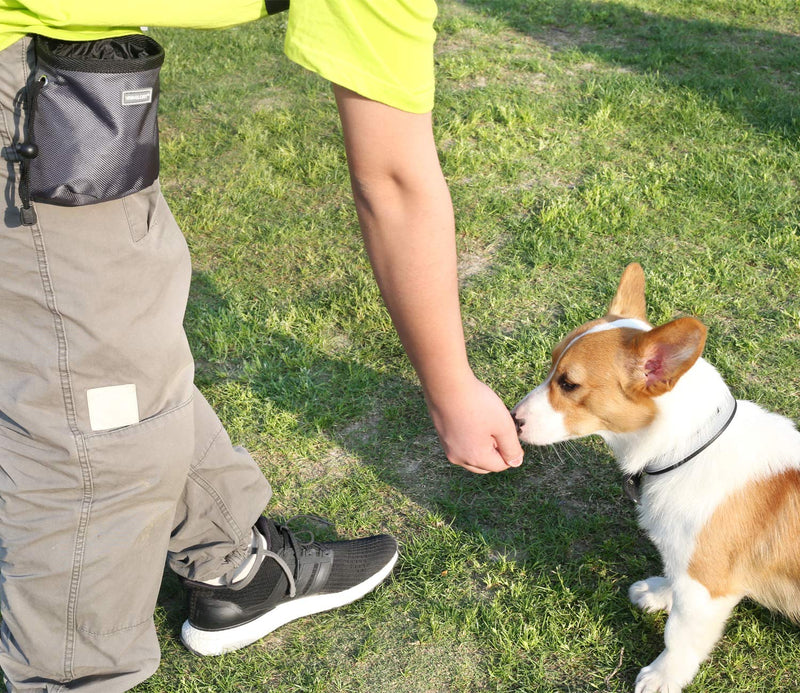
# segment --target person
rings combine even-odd
[[[0,0],[0,88],[6,205],[0,240],[0,660],[9,691],[124,691],[153,674],[160,661],[153,616],[165,556],[189,592],[189,615],[181,633],[186,646],[200,654],[216,654],[250,644],[288,621],[360,598],[386,579],[398,555],[397,542],[386,534],[340,542],[301,544],[290,530],[263,516],[272,491],[247,451],[233,445],[210,406],[193,384],[193,363],[182,325],[190,278],[189,251],[152,174],[123,192],[104,168],[113,158],[84,153],[81,143],[46,148],[50,116],[56,132],[93,93],[48,117],[46,107],[71,78],[44,73],[39,63],[102,59],[105,51],[136,58],[138,26],[221,27],[258,19],[288,4],[279,0],[89,3],[48,0]],[[284,51],[288,57],[332,82],[341,121],[357,214],[377,283],[404,347],[420,379],[428,408],[448,460],[475,473],[498,472],[523,462],[512,417],[498,396],[473,374],[468,361],[459,307],[453,209],[436,151],[432,127],[435,0],[372,3],[367,0],[291,0]],[[76,165],[98,172],[96,181],[44,186],[54,156],[59,174]],[[158,86],[122,91],[122,106],[149,102]],[[73,199],[102,183],[112,192],[88,201]],[[102,69],[92,77],[92,89],[106,89],[110,78]],[[68,137],[85,124],[78,118],[64,131]],[[120,170],[127,178],[133,158]]]

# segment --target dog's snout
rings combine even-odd
[[[511,416],[515,424],[517,434],[519,435],[525,423],[525,418],[519,418],[516,413],[516,410],[511,412]]]

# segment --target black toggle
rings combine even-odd
[[[28,143],[15,143],[15,150],[18,156],[25,159],[32,159],[37,157],[39,152],[38,147],[35,143],[26,142]]]

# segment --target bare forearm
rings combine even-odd
[[[353,190],[365,243],[380,289],[404,347],[422,382],[431,415],[449,460],[474,472],[498,471],[522,462],[522,454],[510,415],[496,394],[475,378],[468,363],[460,314],[453,214],[448,188],[442,175],[434,145],[429,115],[410,114],[370,101],[341,88],[336,88],[337,103],[341,114]]]
[[[407,188],[390,179],[366,189],[360,181],[354,179],[354,193],[364,239],[378,284],[404,347],[421,380],[427,396],[434,399],[471,375],[467,360],[458,297],[457,264],[452,210],[448,189],[440,176],[422,188]]]

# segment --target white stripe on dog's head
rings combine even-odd
[[[564,356],[574,344],[587,335],[619,329],[633,329],[639,331],[649,331],[653,328],[642,320],[626,318],[605,322],[598,322],[569,340],[563,350],[557,355],[545,381],[531,392],[516,406],[512,413],[516,417],[521,440],[528,443],[543,445],[557,442],[587,434],[583,431],[577,431],[569,425],[563,409],[556,408],[551,400],[550,393],[554,377]]]
[[[652,330],[652,326],[641,320],[630,318],[621,319],[597,324],[574,337],[561,352],[558,359],[553,365],[547,378],[544,384],[548,384],[565,354],[575,343],[585,336],[614,329],[636,329],[642,331],[648,331]]]

